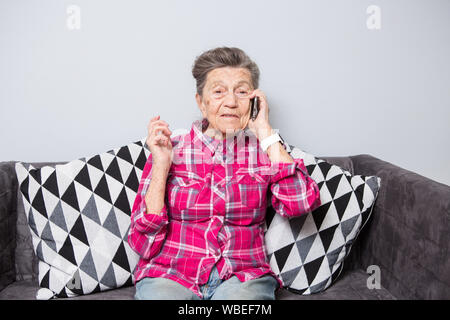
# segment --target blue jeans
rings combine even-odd
[[[254,279],[242,282],[235,276],[233,276],[227,280],[220,279],[216,266],[214,266],[206,284],[199,286],[205,300],[275,300],[275,291],[279,285],[276,279],[270,275],[265,275],[259,278]],[[142,279],[136,283],[136,290],[135,299],[142,300],[201,300],[198,296],[190,290],[179,283],[173,280],[165,278],[156,278],[148,277]]]

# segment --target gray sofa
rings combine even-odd
[[[319,157],[344,168],[354,174],[375,175],[382,179],[382,185],[371,218],[360,234],[344,264],[344,268],[336,282],[322,293],[306,296],[299,295],[282,289],[277,292],[277,299],[297,300],[304,299],[450,299],[450,262],[449,255],[450,233],[450,187],[366,154],[346,157]],[[0,299],[34,299],[38,289],[37,276],[37,262],[33,250],[22,201],[19,195],[14,165],[16,161],[0,162]],[[133,299],[135,290],[133,286],[69,299]],[[373,264],[380,268],[381,288],[369,289],[367,282],[371,275],[367,268]],[[59,164],[67,162],[49,162],[32,164],[36,167]]]

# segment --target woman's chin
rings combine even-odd
[[[240,125],[235,125],[237,126],[224,126],[222,130],[221,130],[224,134],[228,133],[229,134],[234,134],[238,132],[239,130],[243,130],[242,129]]]

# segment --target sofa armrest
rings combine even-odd
[[[16,233],[16,226],[17,212],[16,208],[17,204],[17,188],[18,186],[15,172],[14,161],[9,161],[7,162],[0,162],[0,291],[3,289],[15,280],[15,261]]]
[[[376,265],[380,267],[380,277],[381,285],[387,289],[398,298],[409,299],[450,299],[450,258],[449,254],[450,234],[450,186],[435,181],[425,177],[369,155],[351,156],[355,174],[368,175],[375,175],[381,178],[381,186],[371,218],[360,234],[358,252],[362,267],[366,269],[369,265]]]

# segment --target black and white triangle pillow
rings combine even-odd
[[[275,213],[273,207],[269,206],[267,214],[265,236],[266,247],[271,268],[278,277],[283,281],[284,287],[293,292],[306,295],[321,292],[330,286],[339,275],[343,267],[344,260],[348,255],[352,245],[361,230],[370,217],[382,180],[376,176],[353,175],[349,172],[303,151],[298,148],[291,146],[290,154],[294,158],[302,158],[309,174],[318,184],[320,192],[321,206],[311,212],[300,217],[287,219]]]
[[[133,285],[133,272],[139,257],[129,246],[127,242],[131,211],[137,192],[143,169],[150,152],[144,145],[145,137],[141,140],[88,158],[81,158],[62,165],[45,166],[38,169],[27,163],[16,162],[16,171],[25,210],[32,236],[34,251],[38,258],[38,276],[40,289],[37,293],[37,299],[47,299],[57,297],[69,297],[103,291],[124,286]]]

